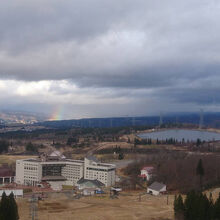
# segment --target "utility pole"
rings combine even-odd
[[[114,119],[110,118],[110,126],[112,129],[113,125],[113,120]]]
[[[37,216],[38,206],[38,198],[33,194],[29,201],[30,203],[30,214],[31,220],[38,220],[38,214]]]
[[[135,126],[135,117],[133,117],[132,120],[132,125]]]
[[[203,109],[200,109],[200,119],[199,128],[202,129],[203,127],[204,120],[204,116]]]
[[[160,112],[160,118],[159,122],[159,126],[160,128],[163,123],[162,112]]]

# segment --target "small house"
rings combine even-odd
[[[158,195],[162,193],[166,192],[166,185],[162,183],[156,182],[152,183],[147,189],[147,193],[154,195]]]
[[[141,169],[141,174],[138,176],[141,178],[148,181],[150,180],[153,174],[154,167],[150,166],[146,166]]]
[[[89,189],[94,188],[92,189],[101,188],[105,186],[103,183],[96,179],[97,180],[90,180],[82,178],[79,181],[78,179],[77,185],[79,190],[85,189]]]
[[[93,188],[91,189],[87,188],[89,189],[83,189],[82,194],[85,196],[91,196],[95,194],[95,190]]]

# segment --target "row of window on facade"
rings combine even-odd
[[[89,167],[85,168],[88,170],[99,171],[108,172],[113,171],[116,169],[114,168],[110,169],[106,169],[94,168]]]
[[[26,167],[25,165],[24,169],[29,170],[37,170],[39,168],[35,167]]]
[[[27,176],[31,176],[29,175],[36,177],[38,177],[38,175],[36,174],[24,172],[24,177]]]

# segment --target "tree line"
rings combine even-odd
[[[155,141],[150,138],[142,139],[135,138],[134,140],[134,144],[137,145],[149,145],[154,144],[159,145],[164,144],[162,145],[167,144],[171,145],[180,144],[184,144],[195,143],[197,147],[205,143],[205,141],[203,141],[200,139],[199,138],[195,141],[191,141],[187,140],[187,142],[183,137],[182,140],[180,140],[173,138],[168,138],[164,140],[162,140],[156,139]],[[130,140],[127,141],[130,143]]]
[[[141,148],[133,147],[131,148],[123,148],[122,147],[121,152],[123,152],[123,154],[131,154],[135,153],[144,154],[155,154],[163,152],[164,153],[169,152],[172,150],[167,149],[163,148],[165,149],[149,148]],[[108,148],[96,150],[95,153],[98,154],[112,154],[116,152],[114,147],[110,148]],[[174,150],[172,151],[174,152],[176,151]]]
[[[7,152],[8,152],[9,142],[5,140],[0,140],[0,153]]]
[[[5,192],[3,192],[2,197],[0,203],[0,220],[17,220],[19,219],[18,210],[16,202],[14,198],[14,194],[12,192],[8,197]]]
[[[124,173],[129,176],[140,175],[140,169],[145,166],[154,166],[154,173],[152,181],[156,181],[165,183],[170,191],[174,191],[178,190],[182,193],[186,193],[192,190],[202,190],[210,188],[216,186],[220,186],[220,161],[218,155],[189,155],[184,152],[167,152],[159,151],[155,154],[149,154],[144,158],[136,161],[130,164],[124,169]]]
[[[216,201],[214,203],[211,192],[209,198],[204,194],[202,192],[190,191],[191,192],[187,193],[186,197],[184,200],[181,195],[175,196],[174,203],[174,211],[175,219],[180,220],[219,220],[220,218],[220,192]]]
[[[171,159],[168,161],[158,161],[156,164],[156,168],[155,172],[157,181],[165,182],[169,186],[170,190],[181,190],[181,192],[187,192],[194,189],[197,190],[203,190],[220,184],[220,161],[218,155],[207,155],[205,156],[194,155],[183,158]]]

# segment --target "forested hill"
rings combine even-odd
[[[114,127],[137,126],[154,126],[159,125],[160,120],[160,116],[150,116],[146,117],[129,117],[107,118],[95,118],[72,120],[49,121],[38,123],[38,125],[41,125],[52,128],[60,128],[83,127]],[[164,124],[168,125],[169,124],[191,124],[198,125],[200,120],[200,114],[198,113],[185,113],[179,114],[181,113],[177,114],[171,114],[163,115],[162,119],[163,123]],[[204,113],[204,120],[203,124],[206,126],[211,127],[220,128],[220,112],[216,113]]]

